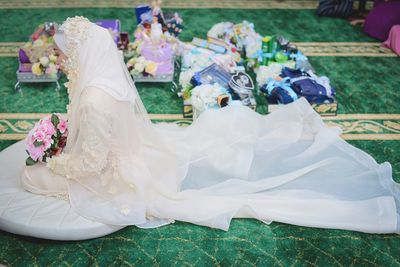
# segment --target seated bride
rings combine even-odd
[[[261,115],[244,106],[233,106],[204,112],[189,128],[165,124],[152,124],[121,56],[108,31],[81,17],[73,17],[66,20],[54,37],[60,53],[61,64],[69,79],[67,86],[70,99],[68,110],[69,132],[65,149],[60,155],[47,159],[47,163],[24,167],[21,179],[22,187],[35,194],[67,198],[74,211],[84,218],[104,224],[117,226],[136,225],[140,227],[157,227],[177,220],[205,226],[228,230],[232,218],[255,218],[266,223],[274,221],[304,226],[352,230],[371,233],[399,233],[400,186],[393,181],[390,163],[377,164],[372,157],[342,140],[338,129],[326,127],[319,116],[303,98],[268,115]],[[2,167],[7,168],[7,158],[15,157],[6,151],[2,152]],[[26,153],[22,148],[12,153]],[[16,180],[21,173],[13,173]]]

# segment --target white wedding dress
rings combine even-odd
[[[49,163],[25,168],[22,174],[22,184],[27,190],[36,194],[55,196],[67,196],[74,211],[85,218],[108,225],[137,225],[141,227],[156,227],[177,220],[227,230],[232,218],[255,218],[266,223],[275,221],[304,226],[353,230],[371,233],[400,233],[400,186],[393,181],[390,163],[377,164],[372,157],[342,140],[338,129],[326,127],[319,116],[303,98],[266,116],[257,113],[246,107],[228,107],[204,112],[190,127],[183,127],[167,123],[153,124],[146,118],[137,91],[115,86],[102,73],[103,80],[108,82],[107,87],[94,75],[84,83],[82,76],[83,68],[81,64],[79,83],[72,95],[72,100],[69,109],[70,130],[67,146],[62,155],[51,159]],[[0,159],[14,158],[25,153],[22,144],[16,144],[0,154]],[[94,35],[102,38],[100,27],[88,25],[88,38],[77,52],[83,51]],[[87,62],[88,53],[79,54],[79,62]],[[65,23],[83,23],[76,18]],[[70,81],[74,82],[74,73],[69,73]],[[74,55],[69,47],[69,58],[74,59]],[[112,52],[99,59],[113,61],[107,58]],[[92,65],[89,72],[96,72],[96,68]],[[72,34],[65,30],[65,38]],[[2,162],[2,167],[7,168],[7,162]],[[134,87],[126,76],[130,88]],[[18,179],[19,173],[12,174]]]

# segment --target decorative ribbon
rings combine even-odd
[[[295,54],[289,54],[290,59],[297,61],[299,60],[299,61],[303,60],[303,61],[307,60],[307,57],[299,51]]]
[[[291,78],[287,77],[280,81],[275,80],[271,78],[268,79],[266,89],[269,95],[273,94],[272,93],[272,90],[276,88],[277,87],[279,87],[286,91],[293,100],[297,100],[298,98],[297,94],[294,91],[290,86],[290,79]]]
[[[264,57],[271,58],[272,58],[273,54],[271,53],[264,53],[261,49],[259,50],[253,54],[250,58],[258,58],[256,59],[260,62],[262,62],[262,61]]]

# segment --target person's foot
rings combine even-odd
[[[363,26],[365,22],[365,19],[352,19],[354,20],[350,20],[350,24],[354,26],[358,25]]]

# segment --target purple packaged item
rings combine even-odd
[[[120,37],[121,25],[119,20],[117,19],[113,20],[97,20],[95,23],[100,26],[109,30],[112,35],[114,40],[117,45],[120,39]]]
[[[23,49],[19,49],[19,59],[20,63],[30,63],[29,57],[28,57]]]

